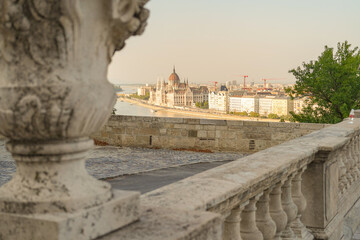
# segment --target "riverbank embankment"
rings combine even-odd
[[[200,118],[211,119],[235,120],[254,121],[278,122],[280,121],[279,119],[257,118],[242,116],[232,115],[223,113],[213,112],[215,113],[205,112],[207,110],[197,109],[177,109],[168,107],[158,106],[153,105],[141,100],[137,99],[122,97],[120,97],[121,100],[134,104],[151,109],[155,111],[161,111],[173,113],[181,114],[185,116]]]

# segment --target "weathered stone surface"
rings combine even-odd
[[[221,126],[225,126],[227,125],[227,121],[225,120],[221,120],[205,119],[200,119],[200,124],[203,125],[212,125]]]
[[[244,121],[244,126],[250,126],[263,127],[267,127],[269,126],[269,122],[264,122],[248,121]]]
[[[271,148],[258,152],[247,157],[198,174],[191,177],[150,192],[141,197],[144,204],[151,206],[164,206],[177,209],[210,211],[223,214],[224,218],[229,217],[229,212],[240,204],[254,196],[260,194],[270,187],[286,180],[289,175],[295,176],[300,169],[307,166],[301,185],[303,194],[306,199],[308,207],[304,209],[304,201],[299,201],[300,189],[291,193],[297,193],[293,197],[299,206],[304,222],[309,228],[316,239],[326,239],[337,240],[347,236],[344,232],[344,219],[348,216],[346,229],[352,233],[356,230],[358,222],[356,215],[349,215],[352,209],[356,212],[356,203],[360,196],[360,184],[354,182],[348,190],[346,197],[339,197],[338,181],[339,177],[338,160],[336,151],[343,148],[349,138],[360,130],[360,120],[355,120],[351,125],[347,122],[339,123],[308,135],[292,140]],[[306,234],[306,239],[312,239],[312,234]],[[288,188],[288,197],[290,191]]]
[[[161,208],[160,207],[152,208],[142,207],[140,220],[118,231],[116,231],[106,236],[99,238],[99,240],[116,240],[120,239],[125,240],[144,240],[142,239],[153,240],[163,239],[166,240],[191,240],[195,239],[202,240],[221,240],[222,232],[222,224],[221,217],[216,214],[207,212],[181,211],[175,209]]]
[[[36,214],[27,215],[6,213],[0,212],[0,239],[15,240],[21,239],[24,240],[59,240],[78,239],[80,240],[93,239],[133,222],[139,218],[139,193],[127,191],[121,191],[115,190],[113,199],[99,206],[80,210],[70,213],[65,212]]]
[[[181,124],[184,123],[184,119],[182,118],[160,118],[159,117],[158,122],[173,123],[177,123]]]
[[[103,0],[83,1],[64,0],[54,1],[15,1],[5,0],[0,2],[0,94],[0,134],[9,139],[7,147],[16,162],[17,170],[14,178],[0,188],[0,218],[1,224],[0,238],[7,239],[42,239],[85,239],[92,238],[118,228],[136,219],[138,215],[130,211],[120,211],[119,215],[115,216],[114,206],[138,205],[138,201],[126,196],[120,202],[107,183],[96,180],[86,172],[84,164],[85,153],[94,145],[88,136],[97,132],[108,119],[116,99],[113,87],[106,79],[108,66],[114,52],[124,47],[125,42],[130,36],[141,34],[144,29],[149,11],[143,8],[147,0],[112,0],[104,4]],[[104,128],[111,133],[116,126],[139,126],[139,122],[134,124],[129,121],[123,121],[118,125],[114,122]],[[104,138],[112,135],[106,132],[99,135]],[[86,217],[94,215],[91,223],[86,221]],[[84,235],[80,230],[80,226],[84,223]],[[46,232],[47,222],[51,225]],[[97,216],[102,221],[95,221]],[[123,142],[133,139],[122,139]]]
[[[359,233],[357,233],[358,228],[359,230],[360,216],[360,200],[358,200],[354,205],[352,208],[345,217],[344,220],[344,240],[351,240],[356,239],[354,240],[360,239]]]
[[[188,135],[188,137],[196,137],[194,138],[198,137],[198,131],[194,130],[189,130]]]
[[[195,149],[214,151],[230,151],[253,152],[259,151],[286,141],[305,135],[314,131],[314,129],[321,129],[326,125],[320,124],[285,123],[234,121],[207,119],[183,119],[177,118],[165,119],[153,117],[132,117],[112,116],[109,121],[111,122],[111,129],[105,127],[98,133],[93,135],[94,138],[104,142],[110,143],[119,146],[136,146],[143,147],[146,145],[138,143],[131,138],[122,139],[116,142],[114,134],[125,134],[132,135],[151,136],[157,140],[157,136],[161,136],[161,144],[155,144],[147,147],[176,148],[184,148]],[[124,126],[116,127],[115,121],[124,124],[124,121],[127,125],[126,130],[118,130]],[[254,141],[256,147],[249,147],[249,141]],[[181,137],[177,144],[172,137]],[[215,143],[202,142],[198,140],[211,140]],[[144,123],[152,123],[145,126]],[[233,141],[229,143],[229,138]]]
[[[198,130],[197,137],[202,138],[207,138],[207,132],[204,130],[200,130],[199,132]]]
[[[355,118],[360,118],[360,110],[356,110],[354,111],[355,115]]]
[[[188,119],[184,119],[184,123],[186,124],[190,124],[199,125],[200,123],[200,119],[194,119],[186,118]]]
[[[302,123],[287,123],[285,124],[281,122],[269,122],[269,126],[273,128],[291,128],[291,129],[295,128],[299,128],[301,124],[304,124]]]
[[[286,173],[292,169],[295,171],[302,160],[306,162],[301,163],[306,165],[308,160],[304,158],[312,155],[316,149],[315,145],[311,150],[311,147],[306,148],[300,143],[289,146],[279,146],[259,152],[228,164],[224,165],[170,185],[166,186],[142,196],[143,202],[149,205],[154,205],[159,204],[163,206],[174,207],[184,209],[205,210],[214,206],[235,195],[245,193],[248,189],[244,186],[252,186],[252,191],[256,192],[258,188],[266,188],[273,180],[270,176],[286,176]],[[179,196],[179,192],[183,193]]]

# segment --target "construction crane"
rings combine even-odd
[[[211,81],[209,82],[214,83],[214,86],[216,90],[217,84],[219,82],[216,81]]]
[[[244,91],[246,88],[246,78],[249,76],[245,75],[237,75],[235,76],[243,77],[244,78],[243,87]]]

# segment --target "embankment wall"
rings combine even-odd
[[[105,144],[117,146],[142,147],[149,148],[162,148],[204,151],[234,151],[248,153],[256,152],[279,144],[284,142],[307,134],[320,129],[324,128],[327,124],[297,123],[263,122],[251,121],[216,120],[204,119],[178,118],[147,117],[131,116],[122,116],[116,115],[111,117],[105,126],[97,133],[93,135],[94,139]]]

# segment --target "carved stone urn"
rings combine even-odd
[[[86,152],[94,145],[89,136],[99,130],[108,119],[116,99],[113,87],[107,80],[107,69],[113,53],[123,47],[127,38],[143,32],[149,12],[143,7],[148,0],[0,0],[0,133],[8,139],[7,147],[16,162],[16,172],[13,179],[0,188],[0,239],[91,239],[103,235],[137,219],[138,213],[139,194],[133,192],[113,191],[108,183],[97,180],[89,175],[85,169]]]

